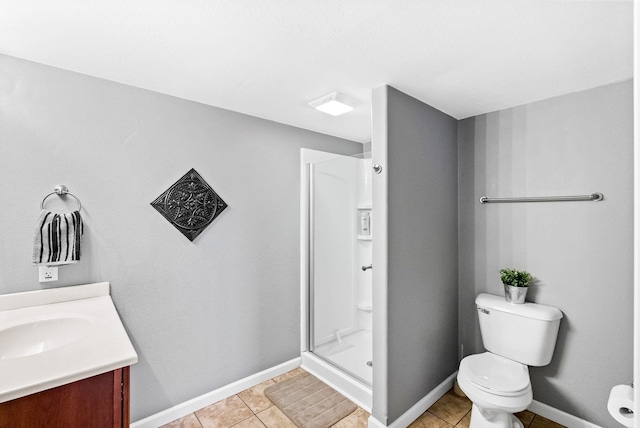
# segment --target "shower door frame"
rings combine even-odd
[[[301,204],[300,213],[300,298],[301,318],[300,333],[301,367],[322,380],[354,402],[369,413],[372,408],[372,387],[365,384],[334,364],[329,362],[311,352],[313,341],[311,331],[313,321],[311,317],[313,311],[312,306],[311,287],[309,281],[312,281],[313,268],[310,257],[312,255],[310,230],[311,224],[309,212],[311,207],[310,182],[310,171],[309,164],[331,160],[346,155],[319,151],[302,148],[300,152],[300,200]]]

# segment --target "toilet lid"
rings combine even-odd
[[[468,356],[462,360],[460,367],[460,372],[472,382],[482,388],[497,393],[503,393],[507,394],[521,391],[527,388],[530,383],[528,369],[526,365],[486,352],[485,353]]]

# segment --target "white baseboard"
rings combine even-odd
[[[528,410],[538,415],[542,416],[559,424],[573,428],[601,428],[601,427],[555,408],[543,403],[533,400],[532,404],[528,408]]]
[[[368,428],[387,428],[387,427],[372,416],[371,415],[368,419]]]
[[[130,428],[156,428],[194,412],[238,393],[296,368],[301,365],[301,358],[296,358],[250,376],[150,416],[132,423]],[[370,415],[368,422],[368,428],[406,428],[429,408],[452,387],[458,372],[454,372],[433,390],[391,424],[387,426]],[[574,428],[603,428],[594,424],[540,402],[533,400],[528,410],[562,425]]]
[[[182,403],[160,412],[135,422],[130,425],[131,428],[156,428],[170,422],[180,418],[219,401],[229,397],[279,375],[283,374],[300,366],[301,362],[301,358],[296,358],[242,379],[195,398]]]
[[[369,417],[368,422],[368,428],[406,428],[420,416],[448,391],[452,388],[457,375],[457,371],[452,374],[417,403],[404,413],[390,425],[387,426],[376,419],[372,416]]]
[[[455,372],[415,405],[402,415],[390,425],[387,425],[370,416],[368,420],[368,428],[405,428],[414,421],[448,391],[453,387],[457,372]],[[603,428],[599,426],[570,414],[540,402],[533,400],[532,404],[528,408],[529,411],[565,426],[573,428]]]

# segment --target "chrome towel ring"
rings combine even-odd
[[[55,185],[54,191],[46,195],[43,199],[41,203],[41,209],[44,209],[44,205],[45,201],[48,197],[53,195],[56,194],[60,196],[67,195],[73,197],[76,201],[78,205],[78,209],[76,210],[80,211],[82,206],[80,200],[76,196],[69,192],[67,186],[61,184],[56,186]]]

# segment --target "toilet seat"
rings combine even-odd
[[[523,411],[531,404],[533,397],[527,366],[490,353],[469,355],[461,361],[457,378],[459,386],[477,408],[491,411],[496,410],[511,413]],[[509,374],[515,374],[514,378],[509,378]],[[471,426],[485,426],[472,424]]]
[[[526,392],[530,387],[530,381],[528,367],[525,365],[488,352],[472,355],[468,356],[462,360],[459,369],[459,376],[463,377],[477,388],[488,393],[500,396],[519,396]]]

